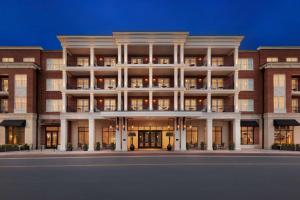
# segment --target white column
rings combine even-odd
[[[152,111],[153,109],[153,92],[151,91],[149,91],[149,110]]]
[[[153,45],[151,42],[149,45],[149,64],[153,64]]]
[[[175,151],[179,151],[180,149],[180,127],[177,126],[180,126],[180,123],[177,124],[177,118],[175,118],[174,125],[174,131],[175,129],[174,134],[174,149]]]
[[[66,70],[63,70],[62,73],[62,77],[63,81],[62,79],[63,83],[63,90],[66,90],[67,88],[67,75]]]
[[[234,97],[234,112],[239,112],[239,93],[237,92],[235,92]]]
[[[94,151],[95,139],[95,120],[92,118],[90,118],[89,121],[89,140],[88,151]]]
[[[118,64],[121,64],[122,60],[122,45],[120,44],[118,44]]]
[[[149,88],[152,88],[153,86],[153,70],[151,66],[149,69]]]
[[[128,101],[128,95],[127,91],[124,91],[124,111],[127,111]]]
[[[211,59],[212,61],[211,56],[212,58],[211,53],[211,47],[208,47],[207,52],[207,66],[210,67],[211,65]]]
[[[241,143],[240,139],[241,141],[240,125],[240,119],[236,119],[238,118],[234,119],[233,124],[233,141],[235,145],[235,150],[240,150],[241,148]]]
[[[64,92],[62,92],[62,111],[64,114],[67,110],[67,102],[66,93]]]
[[[211,70],[208,70],[207,73],[207,89],[210,90],[211,88]]]
[[[124,64],[127,64],[128,62],[128,46],[126,43],[124,46]]]
[[[208,93],[207,96],[207,112],[211,112],[211,93]]]
[[[93,68],[90,72],[90,90],[94,90],[95,86],[95,80],[94,71]]]
[[[178,86],[178,68],[174,68],[174,88],[177,88]]]
[[[128,67],[124,68],[124,88],[127,88],[128,86],[128,68],[126,68]]]
[[[116,118],[116,146],[115,151],[121,151],[121,132],[122,126],[120,120],[121,119],[123,118]]]
[[[63,66],[67,66],[67,48],[65,47],[63,47],[63,57],[62,55],[63,59]]]
[[[95,108],[94,103],[94,93],[90,93],[90,112],[94,112],[94,106]]]
[[[185,125],[183,118],[181,121],[181,141],[180,139],[181,145],[181,151],[185,151],[186,149],[186,123]]]
[[[178,91],[174,91],[174,111],[177,111],[178,109]]]
[[[118,94],[118,103],[117,101],[118,107],[118,111],[119,111],[123,110],[121,109],[122,107],[122,103],[121,105],[122,99],[121,91],[119,91]]]
[[[126,117],[124,121],[123,120],[122,133],[122,151],[126,151],[128,150],[127,145],[127,122]]]
[[[121,88],[122,86],[122,69],[120,68],[118,68],[118,88]]]
[[[237,90],[239,86],[238,81],[239,83],[238,79],[239,81],[238,74],[238,70],[235,70],[234,75],[234,89]]]
[[[213,123],[212,119],[207,119],[206,130],[206,140],[207,150],[213,150],[212,143],[213,145],[212,133],[212,129]]]
[[[178,44],[174,44],[174,64],[178,64]]]
[[[184,64],[184,44],[182,44],[184,43],[180,44],[180,63],[183,64]]]
[[[238,61],[239,57],[238,53],[239,55],[239,50],[237,46],[234,50],[234,66],[238,66]]]
[[[94,47],[91,47],[90,50],[90,66],[93,66],[91,67],[95,66],[95,62],[94,57],[95,59],[94,51]]]
[[[182,91],[180,91],[180,110],[183,111],[184,111],[184,92]]]
[[[184,88],[184,68],[181,68],[180,73],[180,87],[183,88]]]
[[[68,127],[68,123],[66,119],[61,119],[61,123],[60,138],[61,141],[60,148],[61,151],[66,151],[67,143]]]

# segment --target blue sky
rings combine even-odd
[[[61,48],[56,36],[64,34],[71,35],[109,35],[114,31],[186,31],[193,35],[243,35],[246,37],[241,46],[242,49],[255,49],[261,45],[296,45],[300,46],[300,19],[299,15],[300,7],[300,0],[253,0],[249,1],[241,0],[129,0],[28,0],[1,0],[0,5],[1,26],[0,27],[0,46],[40,45],[46,49],[59,49]]]

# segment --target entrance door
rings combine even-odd
[[[47,131],[46,134],[46,148],[57,148],[58,138],[58,132],[56,131]]]
[[[162,148],[162,131],[139,131],[138,134],[138,147],[141,148]]]

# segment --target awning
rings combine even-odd
[[[259,127],[259,123],[258,125],[257,121],[253,120],[241,120],[240,125],[243,127]]]
[[[0,124],[0,126],[12,126],[21,127],[25,127],[26,125],[26,120],[3,120]]]
[[[300,123],[294,119],[277,119],[273,121],[274,126],[300,126]]]

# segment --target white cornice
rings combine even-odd
[[[258,50],[269,50],[267,49],[272,50],[277,50],[275,49],[280,50],[291,50],[296,49],[300,50],[300,46],[261,46],[256,49]]]
[[[12,62],[14,63],[0,63],[0,68],[3,69],[9,69],[22,68],[26,68],[39,69],[41,68],[37,65],[33,63],[18,63]]]
[[[43,48],[39,46],[0,46],[0,50],[43,50]]]
[[[277,63],[267,63],[261,66],[260,69],[264,69],[273,68],[277,69],[280,68],[288,69],[295,68],[300,68],[300,63],[292,63],[284,62],[281,62]]]

